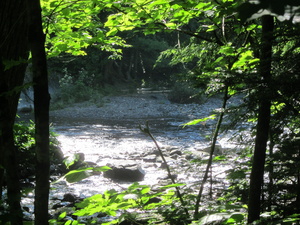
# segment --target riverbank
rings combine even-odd
[[[101,119],[141,119],[162,117],[171,118],[186,118],[187,120],[192,119],[209,116],[212,111],[218,109],[222,104],[222,99],[215,97],[216,98],[203,99],[203,104],[178,104],[170,102],[168,99],[167,93],[146,93],[142,94],[128,94],[120,96],[108,96],[104,97],[101,104],[86,102],[73,104],[73,105],[62,109],[56,110],[50,112],[51,117],[69,118],[76,119],[74,118],[82,119],[86,118]]]

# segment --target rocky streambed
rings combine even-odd
[[[163,152],[175,178],[177,183],[185,183],[189,186],[193,187],[202,181],[204,167],[200,167],[198,163],[191,163],[191,160],[202,160],[208,158],[210,140],[216,121],[212,120],[205,123],[183,128],[181,125],[192,120],[209,116],[214,111],[218,110],[222,103],[221,98],[211,98],[201,104],[175,104],[170,102],[165,93],[148,93],[144,94],[131,94],[120,96],[109,96],[104,99],[104,103],[101,107],[88,103],[75,104],[74,106],[51,112],[52,129],[59,134],[58,139],[65,157],[80,154],[84,157],[84,161],[94,166],[103,166],[108,165],[116,169],[115,173],[106,175],[102,173],[89,177],[79,182],[72,183],[62,180],[52,185],[50,197],[52,210],[56,211],[58,207],[69,204],[71,200],[65,197],[70,195],[75,198],[84,198],[101,193],[110,189],[121,190],[125,189],[135,181],[151,186],[168,184],[170,181],[167,176],[164,164],[153,141],[138,128],[148,121],[151,132],[156,139]],[[234,130],[220,136],[216,154],[220,154],[229,151],[234,155],[236,144],[230,139]],[[215,189],[224,189],[227,184],[224,180],[225,172],[232,166],[223,162],[212,167],[214,180],[220,181]],[[22,200],[25,206],[31,205],[34,196]],[[240,99],[232,99],[230,104],[239,104]],[[124,170],[129,173],[123,174]]]

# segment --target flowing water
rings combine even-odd
[[[59,136],[56,138],[60,141],[61,148],[65,156],[70,156],[76,153],[84,153],[85,157],[85,161],[91,162],[99,166],[103,166],[109,163],[125,160],[131,160],[140,165],[146,173],[144,180],[140,182],[141,184],[154,185],[166,180],[167,174],[166,170],[160,168],[161,161],[147,162],[143,159],[149,154],[156,150],[155,143],[139,129],[139,125],[143,125],[148,121],[151,132],[158,142],[159,146],[165,151],[178,150],[182,153],[178,157],[168,158],[168,163],[174,173],[177,174],[177,181],[185,183],[192,186],[201,181],[203,174],[204,167],[200,167],[195,164],[191,165],[187,156],[193,153],[199,153],[200,157],[207,158],[207,154],[200,150],[207,148],[210,143],[209,139],[214,129],[214,125],[206,126],[204,125],[190,126],[183,129],[181,125],[189,121],[189,118],[177,116],[173,117],[159,117],[111,119],[104,118],[72,118],[56,116],[51,118],[52,122],[52,128]],[[71,193],[82,198],[88,197],[95,194],[102,193],[106,190],[112,189],[121,190],[129,186],[131,182],[123,182],[113,181],[100,174],[89,177],[77,183],[69,183],[63,180],[51,185],[51,194],[50,192],[51,205],[55,204],[63,199],[64,194]],[[231,167],[227,164],[218,164],[213,167],[214,175],[214,179],[224,179],[225,171]],[[223,135],[219,140],[219,145],[224,149],[231,149],[235,147],[235,143],[227,141],[232,134]],[[23,204],[27,206],[31,205],[33,200],[33,195],[23,200]],[[222,183],[220,188],[225,188],[226,183]]]
[[[53,123],[55,132],[59,133],[58,140],[60,141],[62,150],[66,156],[76,153],[84,153],[86,161],[95,163],[99,166],[103,166],[109,163],[122,160],[132,160],[140,164],[146,172],[145,179],[139,183],[150,185],[157,184],[163,178],[167,176],[166,170],[158,168],[160,163],[150,163],[144,162],[143,156],[148,152],[153,152],[156,148],[152,140],[139,130],[139,123],[144,124],[146,120],[98,120],[98,121],[86,119],[82,121],[66,121],[65,118],[62,122],[58,120]],[[177,149],[184,153],[187,152],[194,152],[208,146],[209,142],[205,137],[205,132],[201,133],[198,126],[182,129],[179,125],[185,122],[176,118],[156,118],[149,121],[150,130],[162,148]],[[87,197],[113,188],[119,190],[125,188],[131,184],[130,182],[114,182],[100,175],[85,179],[79,183],[69,184],[63,181],[57,184],[53,185],[52,195],[60,199],[66,193],[72,193],[81,197]],[[178,173],[178,180],[181,182],[193,183],[201,180],[199,173],[193,174],[194,170],[191,173],[182,171],[183,166],[188,169],[187,162],[184,157],[180,157],[176,160],[172,159],[168,162],[174,171]],[[217,169],[219,174],[229,168],[224,166]],[[223,148],[227,147],[223,145]]]

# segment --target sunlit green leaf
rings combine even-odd
[[[66,217],[67,213],[68,212],[64,212],[62,213],[58,216],[58,220],[61,220]]]
[[[237,53],[235,49],[236,48],[230,45],[224,45],[226,46],[222,46],[219,51],[221,53],[222,53],[227,56],[235,56]]]
[[[213,158],[213,161],[223,161],[227,159],[226,156],[222,156],[224,155],[220,156],[217,156]]]
[[[63,176],[69,183],[72,183],[80,181],[92,175],[89,171],[93,170],[93,168],[91,167],[87,168],[80,169],[74,170],[73,170],[69,172]]]
[[[141,191],[142,196],[144,194],[149,193],[150,189],[151,191],[150,187],[145,187],[147,188],[143,188]]]
[[[183,186],[187,184],[181,183],[178,183],[174,184],[166,185],[162,187],[159,188],[163,189],[166,189],[176,187]]]
[[[107,166],[103,166],[101,167],[93,167],[92,170],[98,172],[104,172],[110,170],[111,170],[111,168]]]
[[[65,225],[69,225],[73,224],[73,221],[69,220],[65,223]]]
[[[209,115],[211,116],[207,117],[200,119],[196,119],[184,124],[182,124],[180,125],[184,127],[183,128],[190,125],[195,125],[202,122],[206,122],[208,120],[212,120],[216,118],[216,114],[212,114],[214,115]]]

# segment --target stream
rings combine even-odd
[[[52,113],[51,119],[52,123],[51,129],[57,134],[61,149],[66,157],[74,155],[76,153],[83,153],[86,161],[98,166],[104,166],[110,163],[126,161],[132,161],[140,165],[145,172],[145,178],[138,183],[152,186],[159,185],[169,184],[166,169],[162,168],[162,162],[159,157],[155,157],[156,148],[154,142],[139,129],[139,125],[143,125],[148,121],[151,132],[166,155],[167,160],[173,174],[176,174],[176,181],[179,183],[184,183],[188,186],[193,187],[201,182],[205,165],[200,167],[197,163],[191,165],[190,161],[194,159],[204,159],[208,157],[210,138],[214,129],[214,125],[216,121],[205,124],[200,124],[183,128],[181,125],[195,118],[188,116],[191,115],[200,118],[207,115],[191,113],[202,106],[195,104],[184,105],[168,104],[168,107],[174,107],[181,112],[185,110],[186,114],[174,113],[174,108],[169,109],[172,114],[159,115],[152,112],[155,116],[148,116],[148,109],[147,113],[141,111],[138,118],[116,118],[110,119],[109,116],[100,118],[92,116],[73,117],[68,114],[56,113]],[[102,173],[98,175],[94,175],[76,183],[69,183],[62,179],[54,184],[51,184],[50,199],[50,208],[62,201],[64,195],[70,193],[83,199],[110,189],[123,190],[133,183],[131,182],[117,181],[104,177]],[[225,175],[225,171],[231,168],[230,164],[222,163],[224,164],[215,164],[212,169],[213,173],[213,179],[220,181],[214,188],[220,190],[226,188]],[[218,141],[218,146],[219,152],[215,154],[221,154],[236,147],[236,143],[229,140],[234,131],[230,131],[225,135],[221,135]],[[28,197],[23,199],[22,204],[29,208],[29,215],[33,212],[32,204],[34,195],[30,193]],[[110,100],[108,105],[100,109],[107,112],[106,107],[118,101]],[[219,106],[213,105],[209,105],[211,108],[205,111],[206,113]],[[154,99],[145,97],[153,105]],[[129,105],[125,100],[125,109]],[[158,110],[159,111],[162,106],[160,101]],[[63,112],[70,112],[71,108]],[[134,104],[138,104],[135,98]]]

